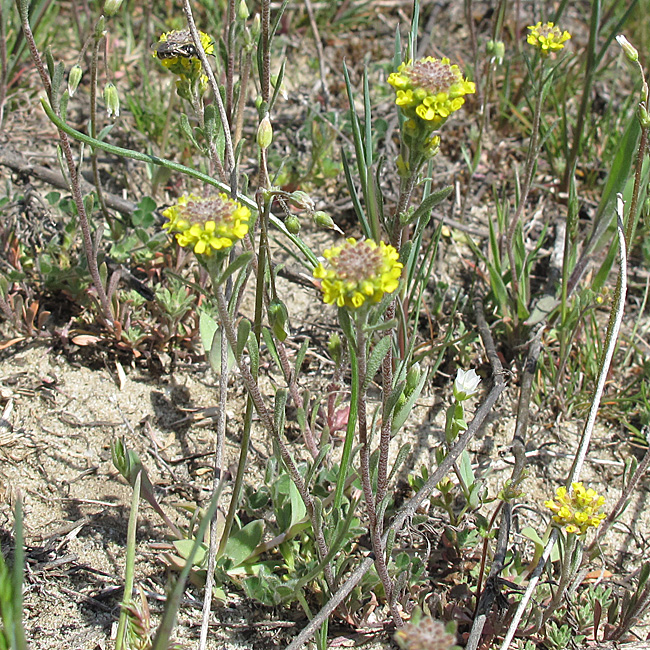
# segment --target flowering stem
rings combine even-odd
[[[356,322],[356,351],[358,362],[358,372],[357,403],[359,440],[361,445],[360,454],[361,478],[369,524],[369,529],[373,551],[375,556],[375,567],[384,588],[386,598],[389,604],[392,619],[397,627],[402,627],[403,623],[393,595],[394,586],[387,569],[385,553],[385,546],[381,538],[380,528],[377,519],[377,512],[372,487],[370,464],[370,452],[367,425],[366,399],[367,349],[368,344],[365,331],[366,317]]]
[[[519,202],[515,213],[508,227],[505,244],[511,270],[511,280],[513,307],[513,317],[515,324],[518,323],[518,300],[519,288],[513,244],[514,235],[523,213],[530,188],[537,157],[542,104],[544,99],[544,87],[546,82],[544,78],[544,67],[542,67],[536,99],[531,136],[525,164],[524,182],[521,188]]]
[[[328,554],[328,547],[322,531],[322,526],[316,514],[313,501],[302,476],[299,471],[279,431],[277,431],[273,420],[267,409],[256,381],[247,366],[243,361],[242,356],[237,354],[237,338],[223,289],[220,285],[216,285],[215,291],[220,319],[230,346],[232,350],[244,384],[263,425],[276,442],[283,461],[304,503],[311,522],[321,560]],[[324,570],[326,580],[331,587],[334,583],[331,567],[328,563]]]
[[[627,260],[622,220],[624,209],[622,198],[619,194],[617,205],[617,228],[619,251],[619,272],[616,289],[605,342],[605,349],[601,359],[597,384],[593,395],[587,420],[584,427],[578,449],[567,482],[569,486],[578,478],[585,458],[593,430],[605,383],[609,370],[622,318],[626,292],[626,280]],[[558,531],[554,527],[537,566],[531,575],[527,588],[520,601],[501,646],[501,650],[508,650],[517,630],[520,621],[536,587],[545,565],[552,552],[558,536]]]
[[[557,589],[550,603],[544,610],[540,629],[544,624],[557,609],[559,607],[570,580],[575,571],[575,556],[577,551],[578,539],[578,535],[573,533],[569,533],[566,539],[566,546],[561,565],[560,576]]]
[[[219,383],[219,400],[217,414],[217,431],[214,462],[214,470],[212,490],[213,499],[220,491],[220,487],[223,483],[223,475],[222,468],[226,423],[226,411],[228,388],[228,343],[226,337],[225,329],[221,327],[220,336]],[[210,524],[208,562],[202,614],[199,649],[204,650],[207,642],[207,636],[209,628],[209,619],[212,602],[212,596],[215,574],[216,559],[218,550],[217,529],[217,519],[216,512]],[[226,533],[224,529],[224,538]]]
[[[359,377],[358,359],[354,342],[348,341],[348,345],[350,361],[351,375],[350,409],[348,416],[345,439],[340,463],[340,467],[335,492],[334,503],[333,507],[335,511],[340,511],[342,500],[353,443],[356,426],[358,409]]]
[[[213,92],[214,100],[220,117],[225,144],[225,172],[226,177],[235,167],[235,163],[233,147],[229,126],[228,116],[224,106],[218,84],[215,77],[206,54],[201,43],[201,39],[194,20],[190,0],[183,0],[183,8],[196,50],[202,64],[203,69],[208,78],[211,87]]]
[[[505,388],[503,374],[494,375],[494,384],[482,405],[477,410],[473,420],[466,431],[460,435],[453,447],[415,496],[401,507],[382,537],[382,542],[386,543],[389,534],[393,531],[399,531],[407,520],[413,517],[424,500],[435,490],[437,485],[449,471],[453,464],[476,434],[491,411],[498,398]],[[369,555],[360,564],[291,643],[285,650],[297,650],[303,647],[323,622],[349,594],[372,566],[373,560]]]

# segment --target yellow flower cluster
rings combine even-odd
[[[538,22],[535,26],[527,26],[531,33],[527,36],[527,42],[532,45],[538,48],[544,57],[548,56],[550,52],[558,51],[564,48],[564,43],[572,37],[566,29],[563,33],[553,22],[542,23]]]
[[[230,248],[236,241],[240,240],[247,234],[249,227],[250,210],[224,193],[207,197],[202,197],[191,194],[182,196],[177,204],[165,209],[162,214],[170,221],[163,227],[176,234],[176,239],[181,247],[192,247],[196,255],[211,256],[215,250],[219,251]]]
[[[323,254],[328,263],[327,268],[321,263],[313,270],[313,276],[321,281],[321,287],[324,302],[351,309],[359,309],[366,301],[378,303],[386,293],[392,293],[397,289],[403,266],[399,261],[399,254],[395,248],[382,242],[377,243],[372,240],[357,241],[353,238],[349,238],[341,245],[325,250]]]
[[[582,535],[591,527],[598,527],[606,515],[597,511],[606,503],[604,497],[600,496],[592,489],[586,489],[581,482],[574,482],[571,486],[571,493],[567,491],[566,487],[561,487],[556,490],[555,500],[548,500],[543,504],[555,513],[553,519],[556,523],[565,528],[566,532]]]
[[[458,65],[451,65],[448,58],[438,59],[429,56],[414,62],[412,61],[402,63],[396,72],[391,73],[387,81],[396,91],[396,103],[402,111],[412,122],[406,126],[412,130],[416,129],[420,120],[430,133],[439,128],[451,114],[461,108],[465,102],[464,95],[475,93],[475,84],[464,78]]]

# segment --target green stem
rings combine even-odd
[[[350,406],[344,444],[340,464],[339,474],[336,486],[333,508],[335,512],[340,511],[346,478],[356,429],[359,386],[359,374],[357,357],[354,343],[349,343],[348,347],[349,351],[351,372],[351,383]]]
[[[125,569],[125,582],[121,609],[116,637],[115,650],[120,650],[124,647],[126,628],[128,616],[127,607],[131,601],[134,582],[135,556],[137,523],[142,473],[140,470],[134,482],[129,522],[128,524]]]

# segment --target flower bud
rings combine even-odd
[[[291,215],[286,217],[284,224],[287,229],[291,234],[296,235],[299,233],[301,227],[300,220],[295,215]]]
[[[68,79],[68,92],[70,97],[73,97],[77,89],[83,74],[82,68],[77,64],[71,68]]]
[[[338,334],[335,333],[331,335],[327,345],[330,356],[337,366],[339,365],[342,357],[342,351],[341,340]]]
[[[247,20],[250,14],[247,6],[245,0],[241,0],[238,6],[238,10],[237,11],[239,20],[243,22]]]
[[[287,340],[288,332],[288,312],[286,307],[282,301],[276,298],[271,301],[268,310],[268,316],[271,327],[275,336],[281,341]]]
[[[637,111],[637,116],[639,120],[640,124],[642,128],[646,128],[650,127],[650,116],[648,113],[647,109],[644,104],[639,104]]]
[[[314,203],[310,196],[306,192],[298,190],[291,193],[288,198],[289,202],[294,206],[298,208],[303,209],[310,211],[313,211],[314,207]]]
[[[505,52],[505,45],[503,41],[497,41],[489,40],[486,46],[486,51],[491,60],[495,62],[500,65],[502,64]]]
[[[95,29],[94,36],[97,40],[101,39],[105,34],[105,16],[100,16],[95,25]]]
[[[113,83],[109,83],[105,86],[103,95],[107,111],[108,118],[115,118],[119,116],[120,110],[120,105],[119,96],[116,88]]]
[[[251,27],[251,35],[254,41],[258,39],[261,29],[261,19],[259,13],[255,14]]]
[[[417,386],[421,376],[420,367],[419,363],[415,362],[409,369],[407,374],[405,386],[405,392],[407,395],[411,395]]]
[[[267,113],[260,123],[258,128],[257,135],[257,143],[261,149],[267,149],[272,142],[273,138],[273,129]]]
[[[122,0],[105,0],[104,9],[104,13],[106,16],[111,17],[116,14],[122,4]]]
[[[616,38],[617,41],[622,48],[627,58],[632,62],[637,62],[639,57],[638,52],[626,38],[624,35],[617,35]]]
[[[323,211],[317,211],[312,214],[315,223],[318,227],[326,229],[338,229],[336,225],[330,215]]]

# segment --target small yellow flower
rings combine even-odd
[[[438,59],[430,56],[416,61],[403,62],[396,72],[391,73],[387,81],[396,91],[395,101],[405,116],[414,121],[414,124],[407,124],[407,128],[416,129],[418,123],[423,123],[430,132],[438,129],[452,113],[460,109],[465,102],[464,95],[475,93],[475,84],[464,78],[458,65],[451,65],[448,58]]]
[[[527,42],[540,50],[541,54],[545,57],[551,52],[559,51],[564,48],[564,43],[572,37],[566,29],[563,33],[553,22],[542,23],[538,22],[535,26],[527,26],[531,33],[527,36]]]
[[[250,210],[224,193],[203,197],[191,194],[182,196],[177,204],[165,209],[162,214],[170,221],[163,227],[176,234],[176,239],[181,247],[192,247],[197,255],[211,256],[213,252],[230,248],[236,241],[240,240],[247,234],[249,226]]]
[[[575,534],[584,535],[590,527],[598,527],[606,515],[598,512],[605,503],[604,497],[600,496],[592,489],[586,489],[581,482],[573,482],[570,494],[565,487],[561,487],[556,490],[555,500],[549,500],[543,503],[554,513],[553,519],[556,523],[565,528],[566,532]]]
[[[351,309],[358,309],[367,301],[374,303],[379,302],[385,293],[392,293],[397,289],[403,266],[399,261],[399,254],[395,248],[382,242],[377,243],[372,240],[357,241],[353,238],[349,238],[341,245],[325,250],[323,254],[328,263],[327,267],[321,263],[313,270],[313,276],[321,281],[321,287],[324,302]]]
[[[158,58],[163,66],[175,74],[193,81],[199,78],[201,71],[201,64],[189,30],[175,30],[161,34],[158,42],[155,46],[153,54],[154,58]],[[207,34],[200,30],[199,34],[202,46],[207,55],[214,54],[214,40]]]

